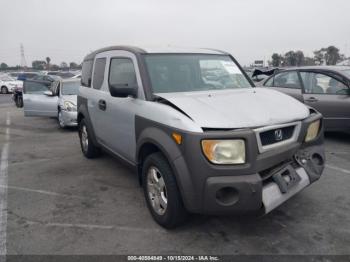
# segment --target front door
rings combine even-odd
[[[325,128],[327,130],[337,130],[342,131],[350,129],[350,89],[346,84],[335,78],[327,74],[328,75],[318,72],[301,72],[300,74],[304,84],[304,100],[306,104],[316,109],[323,115]]]
[[[139,99],[130,97],[121,98],[119,97],[112,97],[109,91],[109,84],[114,84],[134,86],[141,86],[141,81],[138,72],[136,57],[131,53],[124,51],[114,51],[107,54],[105,62],[99,69],[99,61],[102,58],[97,55],[95,61],[93,79],[93,88],[99,88],[101,93],[97,102],[98,113],[96,118],[99,131],[98,135],[101,143],[113,152],[131,163],[135,161],[136,140],[135,137],[135,115],[140,103]],[[141,92],[140,87],[138,92]]]
[[[57,106],[58,98],[57,96],[45,94],[45,92],[50,91],[50,83],[41,81],[30,80],[26,80],[28,81],[24,81],[23,92],[24,114],[26,116],[44,116],[57,117]]]

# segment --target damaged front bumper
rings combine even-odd
[[[174,161],[175,170],[179,179],[179,185],[186,208],[190,211],[195,213],[216,214],[259,212],[267,213],[274,209],[312,183],[319,179],[324,169],[325,159],[323,140],[323,129],[322,125],[316,138],[308,143],[304,142],[308,126],[314,121],[322,118],[319,113],[315,113],[300,123],[299,135],[292,143],[263,152],[259,151],[256,133],[252,130],[243,130],[224,132],[207,132],[201,136],[190,134],[184,138],[185,144],[183,149],[184,155]],[[193,154],[193,147],[203,139],[217,138],[218,137],[230,139],[240,138],[246,141],[247,162],[242,165],[212,165],[200,154]]]

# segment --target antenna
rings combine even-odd
[[[24,48],[22,42],[20,45],[21,61],[21,68],[27,68],[27,65],[24,53]]]

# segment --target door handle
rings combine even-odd
[[[104,100],[99,100],[98,103],[99,109],[105,111],[106,109],[106,101]]]
[[[305,101],[310,102],[316,102],[319,100],[314,97],[310,97],[306,99],[305,100]]]

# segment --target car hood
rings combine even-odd
[[[63,102],[68,101],[74,104],[75,105],[77,105],[77,95],[62,95],[62,98],[61,98]]]
[[[186,114],[195,122],[203,128],[237,128],[258,127],[277,124],[286,123],[303,119],[309,116],[309,109],[303,104],[291,97],[280,92],[263,88],[251,88],[244,89],[197,92],[165,93],[157,93],[156,95],[168,101]]]

